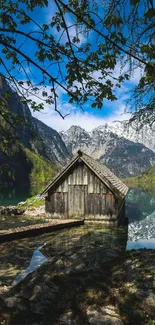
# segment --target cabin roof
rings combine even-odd
[[[101,163],[97,161],[82,151],[80,149],[75,156],[73,158],[68,164],[68,165],[63,168],[60,173],[58,173],[54,179],[48,184],[42,192],[41,195],[42,195],[46,194],[51,187],[55,185],[57,181],[59,181],[62,176],[76,163],[79,159],[83,161],[96,175],[112,192],[118,196],[125,197],[128,191],[128,187],[107,167]]]

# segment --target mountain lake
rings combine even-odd
[[[128,226],[117,228],[116,229],[104,227],[102,223],[97,223],[95,224],[89,223],[83,226],[73,228],[41,235],[34,237],[17,240],[0,244],[1,258],[1,285],[11,285],[24,278],[29,273],[33,271],[50,258],[52,258],[56,255],[66,254],[66,252],[74,250],[85,255],[89,251],[96,259],[98,254],[104,254],[105,259],[113,258],[120,252],[127,250],[138,249],[155,249],[155,189],[150,188],[148,191],[133,187],[129,189],[129,191],[126,197],[126,215],[128,218]],[[33,224],[37,221],[32,220],[28,221],[20,220],[20,216],[14,217],[3,217],[1,219],[0,229],[6,229],[29,224]],[[8,194],[7,189],[0,198],[0,204],[14,204],[26,199],[26,193],[20,193],[10,190]],[[9,218],[13,218],[12,224]],[[37,223],[42,222],[38,218]]]

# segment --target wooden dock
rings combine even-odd
[[[82,225],[84,225],[84,220],[76,220],[68,219],[64,220],[60,219],[62,220],[54,220],[48,223],[31,225],[23,227],[18,227],[13,229],[3,230],[0,231],[0,242],[12,241],[13,240],[21,238],[31,237],[39,235],[43,233],[47,233],[58,230],[67,228],[76,227]]]

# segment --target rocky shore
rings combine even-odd
[[[13,206],[9,205],[11,206],[0,206],[0,216],[10,216],[23,215],[21,214],[25,213],[26,209],[24,208],[20,208],[17,206]]]
[[[37,207],[25,207],[19,204],[20,205],[14,206],[0,206],[0,216],[17,216],[22,215],[27,216],[41,216],[45,215],[45,207],[44,205]]]
[[[2,315],[1,324],[6,325],[39,325],[50,324],[55,325],[59,324],[70,325],[100,325],[104,324],[111,325],[151,325],[155,324],[155,252],[151,250],[130,251],[106,261],[98,246],[94,256],[91,250],[82,255],[76,250],[69,251],[64,254],[52,257],[34,272],[30,274],[22,281],[1,296],[0,306]]]

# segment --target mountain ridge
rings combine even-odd
[[[143,125],[142,126],[140,122],[132,121],[134,122],[129,122],[129,120],[125,120],[123,121],[114,121],[109,123],[105,123],[93,128],[89,132],[82,128],[80,127],[82,126],[72,125],[67,131],[63,131],[59,133],[63,135],[63,136],[70,130],[73,128],[81,129],[91,136],[94,132],[98,131],[102,131],[103,133],[106,129],[107,131],[119,135],[117,136],[125,138],[136,143],[140,143],[144,145],[150,149],[154,152],[155,152],[155,123],[151,126],[147,123],[143,123]]]
[[[107,165],[118,177],[127,177],[136,176],[143,173],[146,169],[155,164],[155,152],[154,152],[139,141],[144,142],[150,146],[155,150],[155,142],[154,131],[146,127],[139,133],[136,130],[133,133],[131,127],[128,134],[125,128],[128,122],[114,122],[110,124],[105,124],[95,128],[88,132],[79,126],[71,126],[66,132],[64,131],[59,133],[39,120],[33,117],[27,104],[23,104],[19,95],[13,91],[7,83],[3,83],[0,77],[0,95],[1,97],[6,90],[10,93],[10,97],[8,100],[8,104],[9,110],[18,116],[26,117],[30,123],[27,126],[22,123],[18,125],[17,132],[21,144],[26,148],[37,154],[43,158],[55,164],[62,165],[66,165],[68,161],[77,150],[81,149],[101,162]],[[35,138],[31,133],[35,132],[36,134]],[[133,139],[126,139],[130,137]]]
[[[105,164],[115,173],[120,177],[128,177],[137,175],[143,173],[146,169],[155,164],[155,153],[150,149],[143,145],[143,144],[131,141],[122,136],[118,136],[117,134],[112,131],[108,124],[96,128],[89,132],[79,126],[72,126],[65,132],[60,133],[65,143],[70,154],[74,154],[78,149],[80,149],[91,155],[96,159]]]

